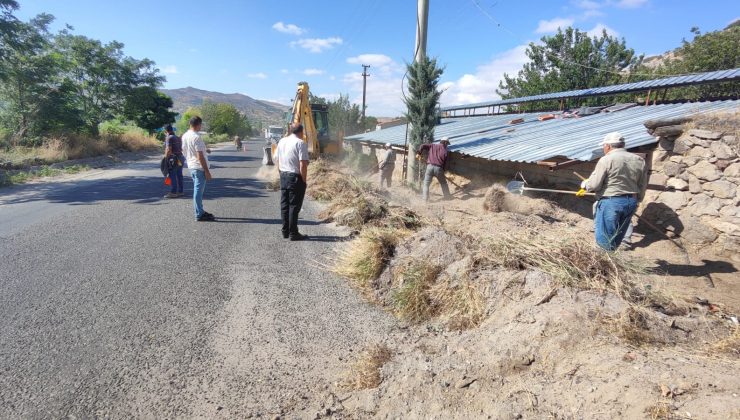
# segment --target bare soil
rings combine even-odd
[[[376,388],[353,390],[341,387],[342,378],[338,378],[326,416],[357,418],[610,418],[740,418],[740,344],[736,314],[740,313],[740,277],[733,257],[713,255],[709,250],[683,249],[638,223],[632,250],[624,251],[629,257],[642,261],[651,271],[640,277],[641,287],[672,299],[679,311],[639,307],[610,292],[563,287],[541,271],[529,269],[477,269],[462,238],[490,239],[512,232],[527,230],[551,236],[592,237],[591,202],[573,197],[522,197],[503,192],[502,188],[454,177],[454,200],[442,201],[438,187],[432,188],[432,200],[425,204],[414,191],[400,186],[381,193],[391,206],[406,207],[427,221],[427,226],[399,244],[391,262],[375,284],[376,290],[370,300],[392,311],[394,297],[389,290],[397,271],[409,260],[426,260],[441,266],[441,276],[455,279],[457,272],[475,270],[475,284],[484,300],[481,320],[456,329],[443,317],[419,323],[401,318],[402,332],[390,337],[382,344],[391,350],[391,357],[380,369],[382,383]],[[366,177],[375,184],[377,175]]]

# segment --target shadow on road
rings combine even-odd
[[[62,203],[76,205],[89,205],[104,201],[129,201],[133,204],[148,204],[152,205],[161,204],[163,195],[168,191],[161,177],[145,177],[138,176],[111,179],[79,180],[63,182],[52,182],[28,186],[27,190],[14,197],[0,200],[4,204],[14,204],[39,201],[48,201],[52,203]],[[206,198],[210,200],[221,198],[236,198],[265,197],[264,182],[249,178],[220,178],[216,177],[206,185]],[[184,178],[184,187],[185,199],[192,196],[192,179],[186,174]]]
[[[247,218],[225,217],[218,217],[216,222],[231,223],[261,224],[274,225],[281,225],[283,222],[279,219],[265,219]],[[323,222],[319,221],[308,221],[300,220],[298,225],[309,225],[313,226],[323,224]],[[279,209],[280,208],[276,207],[276,212],[279,213]]]

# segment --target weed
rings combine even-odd
[[[372,290],[372,281],[379,277],[392,257],[397,243],[402,238],[406,236],[407,232],[376,228],[367,228],[361,232],[358,237],[339,249],[339,255],[332,268],[333,272],[349,280],[368,296]]]
[[[439,309],[430,295],[430,289],[435,282],[437,277],[442,270],[441,267],[422,261],[414,261],[407,265],[397,270],[394,281],[398,286],[394,295],[394,299],[395,313],[401,318],[414,323],[419,323],[430,319],[436,315]]]
[[[385,344],[377,344],[370,347],[362,353],[350,368],[341,384],[346,389],[353,390],[370,389],[378,387],[382,381],[381,368],[393,357],[390,350]]]
[[[734,326],[733,331],[727,336],[713,343],[709,347],[710,353],[731,355],[736,357],[740,357],[740,326]]]
[[[484,318],[485,303],[484,296],[476,285],[470,280],[466,278],[453,281],[447,281],[438,283],[430,288],[429,293],[431,299],[439,309],[438,310],[440,315],[447,320],[447,327],[452,330],[462,330],[477,327]]]

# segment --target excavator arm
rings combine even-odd
[[[305,82],[299,82],[293,106],[291,125],[303,124],[304,130],[304,141],[308,144],[309,154],[313,157],[319,156],[320,151],[320,147],[318,139],[318,135],[309,99],[309,85]]]

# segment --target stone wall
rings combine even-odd
[[[740,181],[739,139],[732,135],[704,129],[677,130],[681,134],[676,137],[659,137],[658,148],[653,155],[650,183],[664,191],[648,191],[645,203],[662,204],[662,209],[649,215],[655,222],[690,244],[705,246],[711,244],[719,251],[728,254],[737,254],[740,249],[740,198],[737,191]]]

